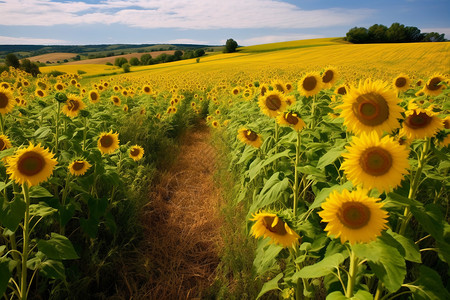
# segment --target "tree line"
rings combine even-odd
[[[367,43],[400,43],[423,42],[439,42],[448,41],[444,38],[445,34],[440,34],[436,32],[422,33],[417,27],[404,25],[399,23],[394,23],[388,28],[387,26],[380,24],[375,24],[368,28],[362,27],[352,27],[346,34],[346,40],[352,43],[360,44]]]
[[[35,77],[39,74],[41,73],[39,69],[39,65],[37,63],[33,62],[32,62],[28,59],[22,59],[20,62],[19,60],[15,54],[11,53],[6,55],[5,59],[4,64],[0,65],[0,73],[4,71],[9,71],[9,68],[12,67],[18,69],[20,69],[30,74]]]

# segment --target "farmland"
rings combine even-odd
[[[414,299],[448,299],[448,228],[450,108],[450,43],[375,44],[354,45],[336,37],[243,47],[236,53],[207,55],[201,58],[147,66],[133,66],[127,74],[122,69],[102,64],[44,66],[36,79],[17,69],[0,74],[1,163],[0,248],[0,296],[24,299],[36,297],[51,299],[107,297],[175,299],[181,297],[271,299],[366,299],[391,299],[413,294]],[[55,77],[49,75],[53,70],[66,73]]]

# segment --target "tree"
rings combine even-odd
[[[423,36],[421,33],[420,29],[416,28],[418,27],[410,26],[406,26],[405,28],[406,38],[407,42],[419,42],[422,40]]]
[[[436,32],[431,32],[429,33],[425,33],[422,39],[423,42],[443,42],[447,40],[444,38],[445,34],[440,34]]]
[[[122,67],[123,64],[128,63],[128,60],[126,58],[122,57],[119,57],[115,59],[115,61],[114,65],[120,67]]]
[[[366,28],[362,27],[353,27],[347,32],[346,37],[347,41],[351,42],[352,43],[367,43],[369,40],[368,30]]]
[[[20,63],[19,60],[15,54],[11,53],[9,54],[7,54],[5,58],[5,65],[9,67],[13,67],[17,69],[20,67]]]
[[[150,59],[151,61],[152,57],[150,54],[142,54],[140,60],[142,65],[149,65],[150,63]]]
[[[234,40],[230,38],[226,42],[225,47],[223,51],[225,53],[229,53],[236,52],[236,48],[238,47],[238,43]]]
[[[384,25],[379,24],[375,24],[368,28],[368,37],[370,41],[370,42],[377,43],[381,43],[386,41],[386,32],[388,28]]]
[[[387,41],[390,42],[394,43],[398,43],[407,42],[407,32],[405,26],[402,24],[397,23],[393,23],[386,32]]]
[[[196,49],[194,52],[194,56],[196,57],[200,57],[204,55],[205,55],[205,53],[204,49]]]
[[[129,61],[130,65],[135,66],[139,65],[140,63],[139,59],[136,57],[131,57]]]
[[[124,73],[126,73],[130,72],[130,64],[126,63],[125,62],[122,66]]]
[[[180,50],[176,50],[174,53],[174,57],[175,56],[177,60],[181,59],[181,58],[183,54],[184,53]]]
[[[28,59],[23,59],[21,65],[21,69],[35,77],[39,74],[41,73],[39,69],[39,67],[36,63],[32,62]]]

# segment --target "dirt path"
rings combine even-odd
[[[199,296],[202,290],[210,286],[214,279],[216,268],[219,262],[218,251],[221,246],[219,209],[220,193],[215,184],[213,177],[215,169],[215,150],[209,143],[209,128],[204,125],[188,132],[181,142],[179,156],[173,167],[162,177],[160,183],[151,198],[154,199],[145,213],[145,222],[147,227],[145,231],[146,238],[145,243],[147,269],[151,272],[149,281],[141,291],[145,291],[138,299],[191,299]]]

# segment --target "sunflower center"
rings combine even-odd
[[[82,170],[85,164],[84,162],[80,161],[76,161],[72,166],[73,170],[78,171]]]
[[[285,223],[281,220],[279,218],[277,223],[273,228],[272,225],[276,217],[270,216],[265,216],[263,219],[264,225],[270,232],[275,233],[278,235],[285,235],[288,233],[287,232],[284,225]]]
[[[285,120],[290,124],[295,125],[299,122],[298,118],[291,113],[287,113],[285,116]]]
[[[276,84],[275,86],[277,90],[283,93],[284,93],[284,89],[282,85],[280,84]]]
[[[69,99],[68,102],[68,109],[71,111],[77,111],[79,109],[80,105],[78,101],[71,99]]]
[[[145,93],[149,93],[150,92],[150,88],[149,87],[145,87],[144,90]]]
[[[395,86],[400,88],[405,86],[406,84],[406,79],[404,77],[400,77],[398,78],[397,78],[395,82]]]
[[[257,139],[257,135],[254,131],[248,130],[246,133],[246,138],[250,141],[255,141]]]
[[[373,176],[380,176],[386,174],[391,168],[393,163],[391,154],[386,150],[382,148],[378,147],[371,147],[366,150],[361,154],[360,161],[360,165],[363,170],[367,173]]]
[[[322,78],[322,80],[324,83],[328,83],[331,82],[334,76],[334,74],[332,70],[327,70],[324,74]]]
[[[0,138],[0,151],[2,151],[6,148],[6,144],[3,139]]]
[[[279,109],[280,109],[281,105],[281,100],[278,95],[269,95],[266,99],[265,104],[266,102],[266,107],[270,110],[275,111]]]
[[[264,96],[267,91],[267,88],[263,86],[261,89],[261,96]]]
[[[130,150],[130,154],[133,156],[138,156],[140,152],[141,151],[137,148],[134,148]]]
[[[112,137],[109,135],[105,135],[107,136],[102,136],[100,139],[100,143],[102,146],[103,147],[107,148],[111,147],[114,141]]]
[[[91,101],[95,101],[99,98],[98,97],[96,93],[91,93],[90,96],[92,97],[89,97],[93,100]]]
[[[234,96],[235,94],[236,96],[239,92],[239,90],[235,89],[233,91]]]
[[[28,152],[24,154],[23,154],[19,161],[17,165],[19,172],[27,176],[32,176],[37,174],[43,170],[45,166],[45,159],[40,154],[33,152]]]
[[[119,98],[115,97],[114,96],[113,101],[114,103],[118,103],[119,102]]]
[[[288,83],[287,85],[286,83],[286,88],[287,90],[291,90],[292,89],[292,85]]]
[[[369,93],[358,96],[355,102],[352,107],[354,113],[358,120],[365,125],[370,126],[376,126],[381,124],[387,120],[389,116],[389,108],[388,104],[384,98],[380,95],[375,93]]]
[[[7,95],[4,93],[0,93],[0,108],[3,108],[7,107],[8,103],[9,103],[9,99]]]
[[[435,77],[430,80],[429,84],[426,85],[426,88],[429,90],[438,90],[440,87],[440,85],[438,85],[441,81],[442,80],[438,77]]]
[[[337,215],[342,224],[347,227],[353,229],[359,229],[367,225],[370,220],[371,213],[369,208],[363,204],[359,202],[345,202],[339,210]]]
[[[346,93],[346,88],[344,87],[340,87],[339,89],[338,87],[337,93],[341,95],[345,95],[347,92]]]
[[[43,91],[39,90],[38,90],[37,94],[39,95],[37,96],[43,97],[44,95]]]
[[[307,91],[311,91],[315,89],[317,85],[317,81],[315,77],[313,76],[309,76],[304,79],[302,83],[303,88]]]
[[[416,111],[413,114],[407,117],[405,121],[405,125],[413,129],[418,129],[427,127],[431,122],[432,121],[432,117],[428,116],[429,115],[424,112],[420,112],[418,115]]]
[[[450,120],[446,119],[448,120],[444,120],[444,125],[445,129],[450,129]]]

